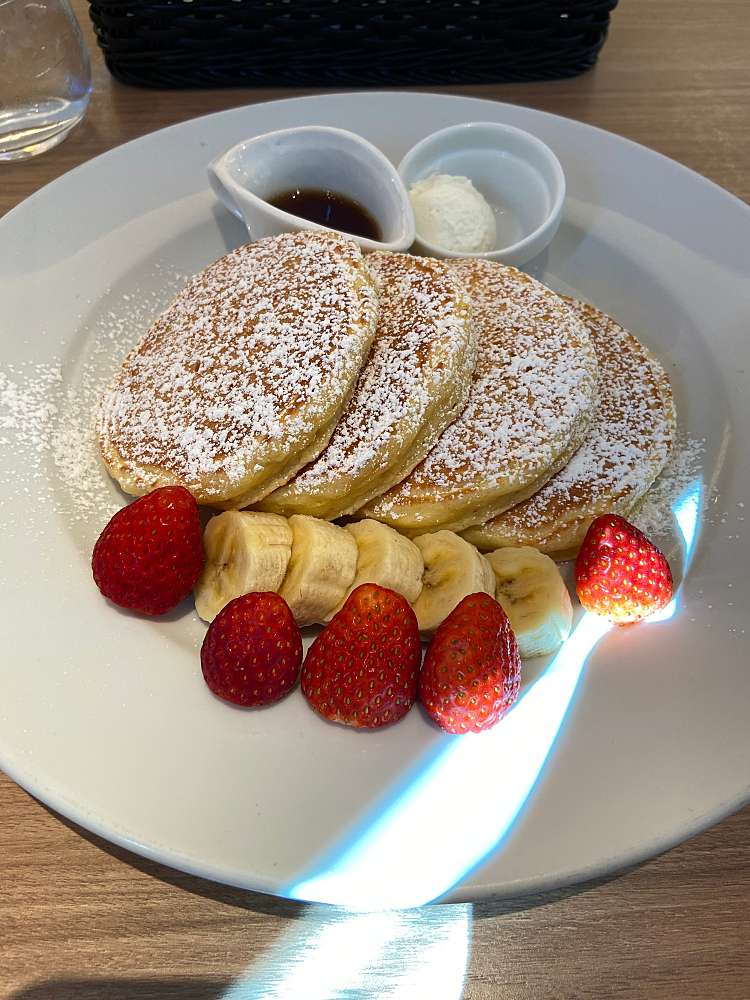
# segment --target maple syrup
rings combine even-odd
[[[382,240],[380,228],[368,211],[355,201],[330,190],[297,188],[280,194],[269,200],[270,205],[281,210],[301,217],[329,228],[341,231],[349,234],[377,241]]]

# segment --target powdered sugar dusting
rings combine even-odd
[[[229,253],[192,279],[126,360],[102,402],[99,425],[103,454],[122,480],[143,490],[157,484],[163,472],[183,483],[204,499],[240,493],[243,477],[261,473],[283,453],[289,455],[308,446],[318,425],[330,418],[355,379],[374,332],[376,301],[357,246],[352,241],[322,233],[295,233],[260,241]]]
[[[572,518],[586,519],[607,511],[628,513],[649,487],[664,465],[672,448],[675,432],[675,417],[671,389],[663,369],[638,341],[611,318],[588,305],[570,300],[571,307],[588,326],[599,364],[599,396],[596,412],[586,440],[567,465],[533,496],[500,515],[487,525],[487,530],[500,532],[507,538],[515,537],[527,544],[539,543]]]
[[[92,328],[80,330],[86,344],[81,353],[44,364],[4,365],[0,372],[0,446],[7,461],[3,467],[0,506],[8,506],[21,495],[33,495],[35,505],[43,504],[70,523],[86,526],[97,532],[104,520],[122,506],[99,456],[93,413],[98,397],[124,352],[137,342],[173,287],[184,281],[183,276],[156,266],[160,286],[158,292],[135,289],[115,300],[106,291],[107,306],[94,321]],[[6,509],[5,520],[9,523],[10,511]],[[22,476],[15,469],[20,465]]]
[[[24,530],[28,529],[29,504],[35,508],[46,507],[56,513],[72,514],[74,520],[80,517],[77,506],[66,504],[58,492],[55,481],[49,474],[49,466],[59,455],[72,476],[75,465],[75,488],[71,495],[74,499],[85,498],[89,484],[85,476],[78,476],[79,447],[74,435],[62,432],[67,391],[63,381],[61,364],[56,361],[48,364],[9,365],[0,371],[0,445],[3,455],[0,502],[6,527],[17,522],[18,499],[22,499],[21,509]],[[34,522],[37,534],[45,533],[39,524]],[[105,473],[99,468],[99,488]]]
[[[50,429],[57,417],[62,378],[60,364],[10,364],[0,370],[0,448],[11,460],[2,462],[0,501],[0,508],[6,508],[10,502],[21,496],[36,504],[51,497],[51,490],[44,478],[45,461],[51,446]],[[4,510],[4,522],[7,528],[12,521],[9,510]]]
[[[692,488],[703,483],[702,467],[705,445],[703,440],[685,436],[678,441],[661,474],[648,491],[638,509],[630,515],[630,520],[648,537],[662,544],[673,535],[675,523],[675,508]],[[709,498],[704,495],[702,499],[705,504]],[[702,513],[699,509],[697,514],[700,521]]]
[[[16,436],[11,437],[8,432],[20,432],[23,437],[23,444],[28,450],[29,460],[36,465],[40,453],[49,445],[48,429],[57,412],[57,390],[62,380],[62,376],[59,364],[11,365],[0,371],[0,444],[8,447]]]
[[[517,270],[478,260],[458,260],[452,265],[469,286],[479,332],[479,353],[468,405],[413,474],[369,508],[374,516],[396,512],[400,506],[444,496],[466,495],[477,489],[498,488],[517,489],[543,475],[587,421],[596,390],[596,362],[586,329],[553,292]]]
[[[291,496],[316,495],[336,483],[343,495],[352,491],[356,481],[371,477],[394,464],[424,426],[429,413],[434,412],[440,402],[451,403],[465,394],[454,392],[455,383],[473,369],[476,353],[476,340],[470,320],[470,305],[463,289],[446,263],[403,255],[375,253],[366,258],[380,297],[380,312],[375,342],[354,394],[325,451],[294,480],[269,498],[272,502]],[[426,453],[453,414],[451,405],[446,405],[446,422],[436,427],[434,435],[415,462]]]
[[[185,275],[156,263],[157,288],[133,288],[116,298],[107,290],[104,306],[94,318],[77,365],[70,366],[60,398],[58,416],[50,430],[52,456],[60,485],[59,503],[67,519],[78,524],[99,526],[122,506],[121,496],[116,492],[101,459],[95,423],[95,410],[103,389],[120,365],[122,356],[135,345],[176,289],[184,285]]]

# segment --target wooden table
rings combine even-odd
[[[403,915],[388,928],[386,946],[377,954],[365,955],[359,973],[344,973],[352,948],[341,943],[335,963],[319,964],[331,933],[352,934],[344,914],[233,890],[181,874],[128,854],[60,820],[0,774],[0,997],[32,1000],[205,1000],[222,997],[407,997],[411,1000],[610,998],[747,1000],[750,995],[750,808],[646,865],[604,882],[514,903],[428,908]],[[750,202],[750,14],[746,0],[624,0],[615,14],[610,37],[595,71],[570,81],[464,88],[460,92],[524,104],[570,116],[628,136],[682,162]],[[148,92],[113,83],[95,46],[83,0],[73,0],[93,58],[94,94],[86,122],[57,149],[22,165],[0,165],[0,214],[53,178],[98,153],[157,128],[201,114],[290,93],[285,91]],[[406,987],[402,977],[427,957],[438,976],[431,988]],[[292,992],[289,975],[303,960],[304,986]],[[370,921],[354,932],[357,940],[376,940],[376,928]],[[463,992],[463,950],[446,944],[468,939]]]

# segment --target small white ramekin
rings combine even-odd
[[[497,245],[493,250],[468,254],[435,245],[422,239],[417,231],[414,250],[425,255],[444,258],[472,256],[520,266],[538,255],[551,242],[560,224],[565,193],[565,177],[558,159],[549,147],[530,133],[512,126],[485,122],[472,122],[449,127],[431,134],[414,146],[401,161],[398,169],[407,191],[417,182],[436,173],[468,177],[488,202],[495,213],[498,237]]]
[[[383,237],[380,241],[346,233],[365,250],[403,251],[411,246],[415,238],[414,216],[407,191],[393,164],[373,145],[352,132],[324,126],[303,126],[263,134],[239,143],[214,160],[208,167],[209,180],[216,195],[229,210],[244,221],[253,240],[285,232],[304,230],[326,231],[326,227],[272,206],[268,200],[294,189],[331,190],[356,202],[368,211],[379,226]]]

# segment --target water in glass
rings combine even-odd
[[[90,98],[91,78],[89,61],[78,24],[67,0],[0,0],[0,161],[21,159],[39,154],[58,144],[84,116]]]

